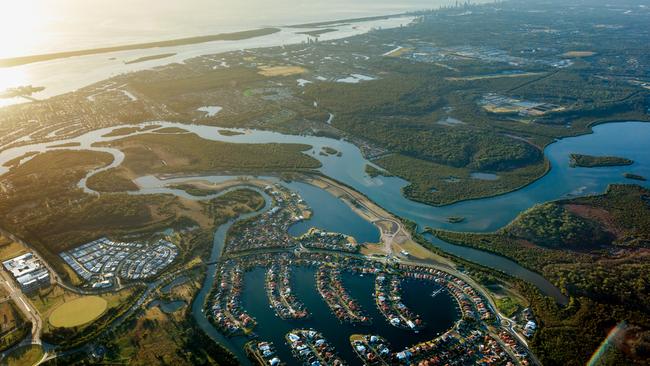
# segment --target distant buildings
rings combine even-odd
[[[50,284],[50,273],[40,260],[31,253],[27,253],[3,262],[4,267],[13,277],[19,285],[22,291],[26,293],[29,293],[43,287],[48,287]]]
[[[178,254],[178,249],[174,244],[162,239],[154,243],[149,244],[126,242],[117,242],[104,237],[60,254],[61,258],[81,277],[85,280],[94,288],[103,288],[112,287],[116,276],[129,280],[139,280],[155,276],[172,263]]]

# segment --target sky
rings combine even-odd
[[[308,22],[397,13],[412,10],[428,9],[455,2],[455,0],[411,0],[401,1],[379,0],[208,0],[4,0],[0,4],[0,57],[7,57],[122,44],[243,30],[264,26],[275,26]]]

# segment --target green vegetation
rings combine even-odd
[[[0,350],[6,350],[18,343],[31,332],[32,324],[24,318],[22,314],[13,301],[14,300],[6,300],[0,304],[0,317],[3,321],[0,325]],[[9,294],[3,292],[0,296],[4,297]]]
[[[323,146],[322,149],[321,154],[328,155],[335,155],[340,156],[343,154],[337,150],[333,148],[328,146]]]
[[[307,145],[289,144],[237,144],[206,140],[201,138],[194,134],[170,135],[162,135],[144,134],[126,138],[108,143],[109,146],[120,148],[126,155],[125,159],[120,170],[127,169],[137,176],[149,174],[170,173],[201,173],[221,171],[235,172],[260,171],[276,171],[319,168],[320,164],[316,159],[301,153],[311,147]]]
[[[650,277],[647,249],[650,245],[650,191],[639,186],[623,185],[612,185],[604,195],[563,200],[540,205],[524,213],[504,229],[492,234],[458,233],[428,229],[431,233],[450,243],[469,246],[503,255],[545,276],[571,297],[569,306],[563,309],[548,299],[543,298],[535,291],[522,286],[541,327],[532,340],[533,351],[546,364],[584,365],[612,327],[622,321],[628,322],[627,346],[613,355],[609,364],[631,364],[647,357],[647,350],[650,345],[650,298],[648,288]]]
[[[0,193],[0,227],[30,243],[57,271],[64,278],[74,279],[68,268],[61,260],[58,253],[103,236],[115,236],[151,233],[174,227],[198,226],[210,230],[216,221],[222,220],[234,211],[247,209],[249,201],[256,207],[261,199],[257,193],[242,193],[232,192],[217,199],[224,207],[209,209],[199,202],[185,201],[170,195],[149,195],[105,194],[98,196],[85,194],[76,185],[90,170],[109,164],[113,157],[105,153],[85,151],[58,150],[40,154],[19,167],[14,167],[1,178],[6,189]],[[159,135],[164,139],[174,136],[168,135]]]
[[[372,165],[366,164],[365,167],[365,172],[369,177],[374,178],[380,176],[388,177],[392,176],[392,174],[385,170],[383,170],[379,169]]]
[[[50,146],[50,147],[59,148],[72,147],[76,147],[80,146],[80,143],[76,142],[69,142],[71,143],[66,143],[54,145]]]
[[[331,28],[325,28],[323,29],[319,29],[310,31],[298,32],[296,33],[298,34],[302,34],[314,37],[317,37],[323,34],[329,33],[332,32],[336,31],[339,29]]]
[[[181,190],[193,196],[203,197],[219,193],[222,190],[216,189],[209,189],[199,188],[194,185],[190,184],[176,184],[174,185],[170,185],[169,188]]]
[[[500,298],[497,298],[495,302],[499,310],[506,316],[511,317],[521,309],[521,305],[514,300],[510,297],[504,297]]]
[[[145,125],[147,126],[139,127],[125,127],[117,128],[103,135],[102,137],[112,137],[129,135],[136,132],[142,132],[153,129],[159,128],[162,126],[158,125]]]
[[[45,87],[35,87],[31,85],[26,86],[21,86],[13,88],[9,88],[4,91],[0,92],[0,99],[11,98],[19,97],[30,96],[35,93],[45,90]]]
[[[186,130],[181,128],[175,127],[164,127],[166,128],[162,128],[155,131],[155,133],[168,134],[173,134],[186,133],[190,133]]]
[[[253,190],[247,189],[239,189],[222,195],[207,202],[206,209],[214,219],[214,226],[220,225],[245,213],[256,212],[263,208],[265,204],[265,200],[260,194]]]
[[[217,132],[221,135],[226,136],[232,136],[243,135],[244,133],[242,132],[230,130],[225,130],[221,129]]]
[[[126,61],[123,63],[127,64],[131,64],[149,61],[158,59],[167,58],[176,55],[176,53],[163,53],[165,54],[161,54],[148,56],[141,57],[133,60]]]
[[[632,160],[626,158],[611,156],[595,156],[579,154],[570,154],[570,163],[572,167],[597,167],[620,166],[624,166],[633,164]]]
[[[32,151],[24,154],[20,156],[10,160],[4,165],[8,167],[13,167],[19,165],[22,160],[39,154],[40,153]]]
[[[29,366],[36,365],[40,361],[43,356],[43,349],[38,345],[29,345],[27,346],[21,347],[11,352],[4,361],[7,366]]]
[[[102,315],[107,308],[107,301],[101,297],[95,296],[84,296],[71,301],[69,301],[59,306],[53,310],[48,319],[51,325],[55,327],[73,328],[90,322]]]
[[[464,222],[466,218],[461,216],[451,216],[447,218],[447,221],[450,223],[460,223]]]
[[[597,247],[611,242],[611,234],[597,222],[574,213],[562,206],[555,203],[546,203],[532,208],[522,214],[504,230],[510,236],[529,241],[537,245],[554,248],[567,249],[576,249],[582,247]]]
[[[277,28],[263,28],[261,29],[213,35],[192,37],[163,41],[127,45],[92,49],[45,54],[19,57],[0,59],[0,67],[12,67],[36,62],[40,62],[63,58],[121,51],[142,49],[179,46],[195,44],[216,41],[222,41],[227,40],[231,41],[242,40],[271,34],[281,31]]]
[[[480,180],[471,178],[472,170],[464,168],[457,168],[435,163],[420,160],[396,154],[378,158],[375,162],[395,175],[409,181],[409,185],[403,188],[404,194],[410,199],[434,205],[444,205],[463,200],[478,198],[505,193],[523,187],[546,173],[548,164],[531,165],[520,169],[499,172],[500,180]]]
[[[642,181],[646,181],[647,179],[643,176],[640,175],[627,172],[623,174],[624,177],[628,179]]]
[[[106,352],[101,363],[112,364],[147,365],[162,364],[187,365],[212,365],[233,366],[237,364],[235,357],[222,346],[212,341],[197,325],[188,306],[170,314],[166,314],[157,306],[146,306],[136,312],[114,329],[99,336],[96,343],[106,346]],[[191,279],[184,284],[174,287],[170,294],[156,293],[165,301],[182,300],[189,304],[200,287],[202,266],[199,270],[185,273]],[[50,361],[49,365],[84,365],[87,361],[87,354],[82,352],[62,356]]]
[[[138,187],[128,175],[124,171],[115,168],[104,171],[102,171],[91,176],[87,181],[87,186],[88,188],[98,192],[120,192],[137,191]]]

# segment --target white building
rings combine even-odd
[[[46,267],[31,253],[28,253],[3,262],[4,268],[11,273],[13,277],[20,286],[22,291],[28,293],[43,287],[48,287],[50,284],[50,274]]]

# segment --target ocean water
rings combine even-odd
[[[243,30],[264,26],[276,26],[399,13],[409,11],[435,8],[456,3],[456,0],[408,0],[404,1],[374,0],[358,0],[354,1],[334,0],[326,2],[315,0],[207,0],[166,1],[137,0],[22,0],[6,7],[0,19],[4,25],[0,25],[1,39],[0,58],[122,44]],[[15,27],[20,27],[20,33],[16,34]]]

